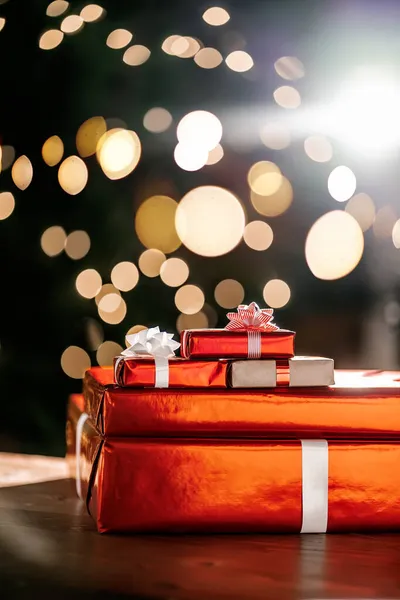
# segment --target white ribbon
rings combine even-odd
[[[325,533],[327,530],[328,516],[328,442],[325,440],[301,440],[302,448],[302,522],[301,533]]]
[[[76,456],[76,489],[78,497],[83,500],[82,492],[81,477],[81,444],[83,432],[83,428],[86,421],[89,417],[89,415],[85,413],[82,413],[77,422],[76,433],[76,446],[75,450]]]
[[[161,332],[158,326],[156,327],[143,330],[135,334],[127,335],[126,340],[129,347],[122,352],[115,362],[114,373],[117,382],[117,373],[118,367],[121,361],[127,358],[136,357],[153,356],[155,364],[155,388],[167,388],[169,385],[169,369],[168,358],[175,356],[175,350],[180,347],[180,343],[173,340],[173,335],[165,332]]]
[[[261,335],[260,331],[250,330],[247,331],[248,341],[248,359],[257,359],[261,358]]]

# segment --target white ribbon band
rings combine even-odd
[[[167,357],[159,356],[154,356],[155,366],[155,388],[169,388],[169,362]]]
[[[325,533],[327,530],[328,516],[328,442],[325,440],[301,440],[302,448],[302,522],[301,533]]]
[[[261,334],[259,331],[249,330],[247,331],[248,341],[248,359],[257,359],[261,358]]]
[[[76,489],[78,497],[83,500],[82,494],[81,477],[81,444],[84,424],[89,417],[89,415],[85,413],[82,413],[78,420],[76,430],[76,484]]]

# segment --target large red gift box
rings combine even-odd
[[[213,389],[154,389],[124,388],[113,384],[113,369],[92,368],[85,374],[84,385],[85,411],[101,433],[109,436],[200,437],[267,437],[271,438],[326,437],[330,439],[394,438],[400,434],[400,373],[384,373],[369,371],[350,372],[336,371],[336,385],[324,388],[298,388],[282,387],[267,390]]]
[[[131,438],[110,438],[102,436],[82,411],[83,404],[81,396],[71,396],[69,404],[67,430],[68,459],[71,476],[76,478],[78,493],[84,500],[100,532],[292,532],[309,531],[304,522],[311,519],[311,531],[315,508],[307,495],[314,472],[303,470],[307,441],[295,440],[254,440]],[[321,448],[325,443],[326,514],[319,515],[329,532],[400,530],[400,504],[399,499],[400,479],[400,444],[393,442],[319,441]]]

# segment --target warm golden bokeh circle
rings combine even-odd
[[[362,257],[364,246],[364,236],[359,224],[348,212],[337,210],[327,213],[318,219],[312,226],[307,236],[305,247],[305,254],[307,263],[312,273],[318,278],[326,280],[334,280],[345,276],[355,269]]]
[[[175,304],[178,309],[181,312],[188,315],[192,315],[198,313],[203,307],[205,301],[204,294],[198,286],[187,284],[178,289],[175,295]]]
[[[177,287],[183,285],[189,276],[189,268],[185,261],[179,258],[174,257],[166,260],[161,266],[160,273],[160,277],[163,282],[167,285],[171,287]]]
[[[188,36],[182,36],[172,42],[170,49],[171,54],[180,58],[192,58],[197,54],[201,47],[200,43],[195,38]]]
[[[268,161],[260,161],[254,164],[253,164],[248,173],[247,178],[249,186],[254,193],[263,196],[270,196],[276,193],[282,185],[283,177],[279,168],[275,163]]]
[[[118,293],[110,293],[103,296],[99,301],[97,305],[99,312],[101,311],[105,313],[115,313],[120,306],[122,302],[122,296]]]
[[[282,280],[278,279],[273,279],[268,281],[263,290],[263,297],[267,305],[273,308],[281,308],[289,302],[291,294],[290,288],[287,283]]]
[[[106,296],[113,294],[119,296],[120,296],[120,291],[113,284],[109,283],[102,285],[95,297],[95,301],[97,306],[99,306],[100,301]]]
[[[86,231],[81,230],[77,230],[70,233],[66,239],[65,248],[65,252],[70,258],[74,260],[78,260],[84,257],[89,252],[91,244],[90,238]]]
[[[261,128],[260,133],[260,138],[263,144],[267,147],[276,150],[281,150],[286,148],[290,145],[291,141],[291,135],[288,127],[281,123],[277,122],[269,122]]]
[[[242,73],[247,71],[251,69],[254,65],[253,58],[246,52],[241,50],[237,50],[232,52],[226,57],[225,61],[229,69],[233,71]]]
[[[84,20],[78,15],[70,15],[65,17],[61,23],[60,28],[63,33],[68,34],[74,34],[79,32],[83,28],[84,24]]]
[[[69,8],[69,4],[70,3],[65,0],[55,0],[49,4],[46,10],[46,15],[52,17],[57,17],[63,14]]]
[[[177,207],[177,202],[168,196],[159,195],[150,197],[141,204],[137,211],[135,218],[135,227],[138,238],[145,247],[158,249],[164,253],[170,253],[176,250],[181,244],[175,226],[175,218]]]
[[[123,58],[123,62],[130,66],[137,66],[141,65],[146,62],[149,58],[151,53],[149,49],[142,45],[133,45],[127,49],[124,53]]]
[[[163,108],[159,107],[155,107],[146,112],[144,117],[143,122],[144,127],[149,131],[153,133],[160,133],[165,131],[171,126],[172,122],[172,116],[169,111]]]
[[[222,136],[223,130],[221,122],[213,113],[202,110],[190,112],[183,117],[178,124],[177,129],[177,137],[179,142],[190,147],[195,147],[202,148],[209,151],[216,147],[220,141]]]
[[[15,161],[12,167],[11,174],[14,184],[21,190],[26,190],[30,184],[32,180],[33,176],[33,169],[32,164],[28,157],[24,155],[22,155]]]
[[[230,308],[235,308],[243,302],[245,292],[243,286],[237,281],[233,279],[225,279],[218,283],[214,291],[214,296],[216,301],[221,307],[229,309]]]
[[[179,142],[176,146],[174,152],[174,158],[177,165],[184,170],[189,171],[196,171],[204,167],[207,162],[209,155],[209,153],[206,147]]]
[[[289,80],[296,80],[301,78],[305,76],[305,71],[303,63],[297,58],[292,56],[285,56],[280,58],[274,63],[274,67],[278,75],[284,79]]]
[[[202,310],[194,314],[186,314],[182,313],[178,316],[176,324],[177,331],[180,333],[184,330],[191,329],[203,329],[209,327],[209,321],[207,316]]]
[[[202,256],[219,256],[229,252],[238,245],[241,240],[245,225],[245,215],[241,204],[234,194],[223,188],[215,186],[202,186],[192,190],[185,195],[178,205],[175,222],[178,235],[184,245],[193,252]]]
[[[224,155],[224,151],[221,145],[219,143],[215,148],[208,152],[208,158],[206,164],[210,166],[216,164],[222,159]]]
[[[121,49],[128,45],[131,41],[133,36],[131,32],[125,29],[114,29],[108,36],[106,41],[106,45],[112,49]]]
[[[210,47],[200,49],[194,58],[195,63],[200,67],[206,69],[212,69],[218,67],[222,63],[223,59],[222,55],[217,49]]]
[[[100,274],[94,269],[86,269],[77,276],[75,285],[78,292],[83,297],[88,299],[95,298],[101,289],[102,284],[102,280]]]
[[[330,142],[325,136],[319,135],[313,135],[308,137],[307,137],[304,143],[304,149],[308,157],[313,161],[322,163],[327,162],[332,158],[333,154],[333,150],[332,146]]]
[[[373,225],[373,232],[376,238],[381,239],[386,239],[391,237],[393,229],[397,219],[397,217],[392,206],[386,205],[377,211]]]
[[[42,34],[39,40],[39,48],[43,50],[51,50],[57,47],[62,41],[64,37],[64,33],[61,31],[56,29],[52,29],[47,31]]]
[[[164,253],[157,249],[152,248],[145,251],[140,255],[138,262],[139,269],[143,272],[142,273],[148,277],[157,277],[160,273],[161,266],[166,259],[166,257]]]
[[[84,6],[80,13],[80,16],[85,22],[90,23],[95,22],[102,18],[105,13],[104,9],[100,6],[95,4],[91,4]]]
[[[268,196],[259,195],[251,191],[251,196],[250,194],[251,201],[256,211],[265,216],[274,217],[281,215],[291,206],[293,199],[293,189],[289,180],[283,175],[281,185],[275,193]]]
[[[96,116],[88,119],[80,125],[76,135],[76,145],[79,155],[84,158],[95,154],[99,141],[106,132],[107,130],[107,125],[105,119],[101,116]]]
[[[101,137],[97,145],[96,152],[98,161],[104,173],[109,179],[114,180],[123,178],[130,174],[136,167],[141,157],[141,143],[137,134],[133,131],[120,128],[116,128],[108,131]]]
[[[98,348],[96,354],[96,358],[98,365],[103,367],[112,366],[114,358],[121,353],[123,349],[121,345],[113,341],[104,341]]]
[[[15,157],[15,150],[12,146],[8,145],[4,145],[3,147],[2,145],[1,167],[0,172],[3,170],[7,169],[13,164]]]
[[[107,295],[102,300],[102,301],[107,309],[116,306],[116,310],[104,310],[100,304],[100,302],[98,306],[98,313],[100,317],[104,322],[112,325],[116,325],[122,322],[125,317],[127,312],[127,308],[125,300],[121,297],[119,301],[115,298],[116,294],[114,296],[110,301],[106,303]]]
[[[375,206],[372,198],[365,193],[358,193],[349,200],[345,208],[345,211],[352,215],[357,221],[364,232],[368,230],[373,225],[375,218]]]
[[[208,24],[212,26],[221,26],[225,24],[229,21],[230,17],[229,13],[225,9],[221,7],[211,7],[204,12],[202,16],[203,20]]]
[[[63,156],[64,150],[64,145],[60,137],[56,135],[53,135],[46,140],[42,147],[42,157],[44,161],[48,166],[52,167],[57,165],[61,160]]]
[[[342,165],[333,169],[328,178],[328,191],[333,198],[339,202],[343,202],[349,200],[354,193],[357,185],[356,178],[351,169]]]
[[[271,245],[273,241],[273,233],[272,229],[269,224],[262,221],[252,221],[246,225],[243,236],[243,238],[247,246],[254,250],[261,251],[268,249]]]
[[[294,109],[298,108],[301,104],[301,98],[300,94],[297,89],[290,86],[281,86],[274,91],[273,96],[277,104],[283,108],[290,109]]]
[[[131,290],[137,285],[139,278],[139,272],[135,264],[128,261],[124,261],[119,263],[114,266],[111,272],[111,280],[113,284],[118,290],[126,292]]]
[[[0,220],[4,220],[10,216],[14,210],[15,206],[15,200],[13,194],[10,192],[0,192]]]
[[[63,353],[61,357],[61,366],[64,372],[70,377],[75,379],[79,379],[83,378],[85,371],[91,367],[91,363],[89,355],[82,348],[75,346],[69,346]]]
[[[51,257],[59,255],[64,249],[66,242],[67,237],[64,229],[60,226],[51,226],[42,233],[40,244],[41,242],[41,247],[44,253]]]
[[[66,158],[61,164],[58,171],[58,180],[61,187],[65,192],[71,195],[78,195],[85,187],[88,180],[88,170],[86,165],[80,157],[72,155]]]

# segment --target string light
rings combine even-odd
[[[269,161],[260,161],[251,166],[247,178],[249,186],[254,193],[263,196],[270,196],[277,192],[282,185],[283,177],[279,167],[275,164]]]
[[[100,166],[107,177],[112,180],[115,180],[123,178],[130,174],[136,168],[141,156],[141,144],[138,135],[133,131],[120,128],[116,128],[106,132],[100,139],[97,145],[96,153]]]
[[[232,308],[236,307],[242,303],[244,298],[244,289],[242,285],[237,281],[233,279],[225,279],[217,284],[214,291],[214,296],[216,301],[221,307],[226,308]]]
[[[79,32],[83,28],[84,24],[82,17],[75,15],[70,15],[65,17],[61,23],[60,28],[63,33],[68,34],[74,34]]]
[[[104,367],[113,365],[114,357],[118,355],[122,352],[123,348],[118,343],[111,341],[106,341],[101,344],[97,350],[96,358],[98,365]]]
[[[291,139],[290,131],[285,125],[278,122],[272,122],[263,126],[260,131],[260,138],[263,144],[267,147],[276,150],[281,150],[286,148],[290,145]]]
[[[263,297],[266,303],[272,308],[281,308],[289,302],[291,294],[290,288],[287,283],[279,279],[273,279],[268,282],[264,287],[263,292]]]
[[[339,202],[343,202],[349,200],[356,190],[356,178],[353,172],[347,166],[337,166],[330,174],[328,180],[328,189],[331,196]]]
[[[101,288],[96,295],[95,299],[96,304],[98,307],[101,301],[104,297],[112,294],[121,297],[120,292],[113,284],[109,283],[102,285]],[[119,300],[115,302],[117,302],[117,304],[119,304]]]
[[[69,2],[62,0],[55,0],[49,4],[46,10],[46,15],[52,17],[57,17],[61,15],[67,11],[69,7]]]
[[[127,46],[131,41],[134,35],[129,31],[125,29],[116,29],[111,32],[108,36],[106,41],[106,45],[112,49],[121,49]]]
[[[70,346],[62,353],[61,360],[61,366],[66,375],[67,375],[71,378],[78,379],[82,379],[85,373],[85,371],[91,367],[91,363],[89,355],[81,348],[76,346]]]
[[[39,40],[39,48],[43,50],[51,50],[55,48],[60,45],[64,37],[64,33],[62,31],[54,29],[50,29],[52,30],[48,30],[42,34]]]
[[[146,62],[149,58],[151,53],[149,49],[142,45],[133,45],[124,52],[123,58],[123,62],[130,66],[137,66],[141,65]]]
[[[286,212],[291,205],[293,200],[293,189],[289,180],[283,176],[281,184],[276,192],[267,196],[257,194],[251,191],[250,199],[256,211],[265,216],[272,217],[278,216]]]
[[[3,147],[2,145],[1,156],[1,170],[5,170],[9,168],[13,163],[15,158],[15,151],[13,147],[9,145],[4,145]]]
[[[286,56],[278,59],[274,64],[274,68],[278,75],[284,79],[289,80],[296,80],[301,78],[305,76],[305,71],[303,63],[297,58],[292,56]]]
[[[192,315],[198,313],[202,308],[204,304],[205,299],[202,290],[198,287],[194,285],[189,284],[185,285],[178,289],[175,295],[175,302],[176,306],[181,312],[185,314]]]
[[[176,324],[176,328],[179,333],[187,329],[203,329],[208,327],[209,323],[207,315],[202,311],[190,315],[182,313],[178,316]]]
[[[135,217],[135,227],[138,238],[145,247],[158,249],[164,253],[169,253],[175,251],[181,244],[175,226],[175,218],[177,207],[177,202],[168,196],[157,195],[149,198],[140,205]]]
[[[321,135],[313,135],[306,138],[304,144],[304,148],[305,152],[310,159],[316,162],[320,162],[321,163],[330,161],[333,155],[333,149],[331,144],[329,140],[325,137]]]
[[[295,109],[299,107],[301,103],[301,97],[299,92],[294,88],[290,86],[281,86],[274,91],[273,96],[276,103],[283,108],[288,109]]]
[[[64,150],[64,146],[62,141],[60,137],[55,134],[46,140],[42,147],[42,157],[44,161],[48,166],[52,167],[57,165],[61,160],[63,156]]]
[[[80,11],[80,16],[83,20],[88,23],[95,22],[99,20],[103,17],[105,13],[104,9],[100,6],[95,4],[91,4],[86,6]]]
[[[350,198],[345,208],[345,211],[352,215],[357,221],[364,232],[368,230],[373,225],[375,218],[375,206],[373,201],[366,193],[359,193]]]
[[[208,152],[217,146],[221,139],[223,131],[221,122],[213,113],[206,111],[201,110],[191,112],[185,115],[180,121],[177,128],[177,137],[179,142],[189,147],[195,147],[204,149]]]
[[[166,131],[171,125],[173,120],[171,114],[165,109],[160,107],[156,107],[149,110],[145,115],[143,120],[143,124],[145,128],[149,131],[153,133],[160,133]]]
[[[271,227],[266,223],[262,221],[252,221],[246,225],[243,236],[244,241],[248,246],[254,250],[261,251],[268,249],[271,245],[273,241],[273,232]]]
[[[86,231],[78,230],[69,234],[66,240],[65,245],[65,252],[71,259],[76,260],[81,259],[86,256],[90,249],[91,243],[90,238]]]
[[[386,239],[391,237],[393,229],[397,219],[397,217],[392,207],[390,206],[385,206],[377,211],[373,225],[373,232],[376,238],[381,239]]]
[[[233,71],[242,73],[247,71],[251,69],[254,65],[253,58],[246,52],[241,50],[237,50],[232,52],[226,57],[225,61],[228,67]]]
[[[220,52],[214,48],[207,47],[199,50],[197,54],[194,56],[194,60],[197,65],[202,68],[207,69],[212,69],[217,67],[223,62],[223,58]]]
[[[58,180],[61,187],[65,192],[71,195],[78,195],[85,187],[88,180],[88,171],[86,165],[80,157],[76,156],[68,156],[61,164],[58,171]]]
[[[138,261],[139,268],[143,274],[150,278],[157,277],[160,273],[161,266],[166,259],[166,257],[164,253],[157,249],[148,249],[141,254]]]
[[[13,194],[10,192],[0,192],[0,220],[4,220],[10,216],[14,210],[15,206],[15,200]]]
[[[44,253],[51,257],[59,255],[64,249],[67,237],[65,230],[59,226],[52,226],[45,230],[41,237],[40,243],[42,249]]]
[[[6,19],[4,17],[0,17],[0,32],[2,31],[6,23]]]
[[[75,282],[76,288],[79,294],[85,298],[89,299],[93,298],[97,295],[101,288],[102,284],[102,280],[100,274],[96,270],[92,269],[86,269],[80,273],[77,277]]]
[[[100,140],[107,130],[107,125],[105,119],[100,116],[96,116],[90,118],[80,125],[76,135],[76,145],[79,155],[84,158],[88,157],[96,153],[97,146]]]
[[[187,279],[189,275],[189,268],[185,261],[179,258],[170,258],[165,261],[161,266],[160,273],[160,277],[163,282],[167,285],[171,287],[177,287],[183,285]]]
[[[105,310],[101,307],[99,302],[98,313],[101,319],[105,322],[111,325],[116,325],[122,322],[126,316],[127,310],[126,302],[120,297],[119,301],[112,297],[111,301],[115,303],[113,304],[104,303],[108,309],[111,306],[116,306],[116,309],[112,311]]]
[[[21,156],[14,162],[11,173],[14,184],[21,190],[26,190],[30,184],[32,180],[33,176],[33,169],[31,161],[26,155]]]
[[[111,272],[111,280],[114,286],[121,291],[127,292],[133,289],[137,285],[139,278],[139,272],[135,264],[129,261],[125,261],[119,263],[114,266]]]
[[[204,12],[202,17],[204,21],[208,24],[212,26],[221,26],[225,24],[229,21],[230,17],[229,13],[224,9],[220,7],[211,7]]]
[[[208,158],[206,164],[206,165],[210,166],[216,164],[222,159],[224,155],[224,151],[221,145],[219,143],[215,148],[208,152]]]

